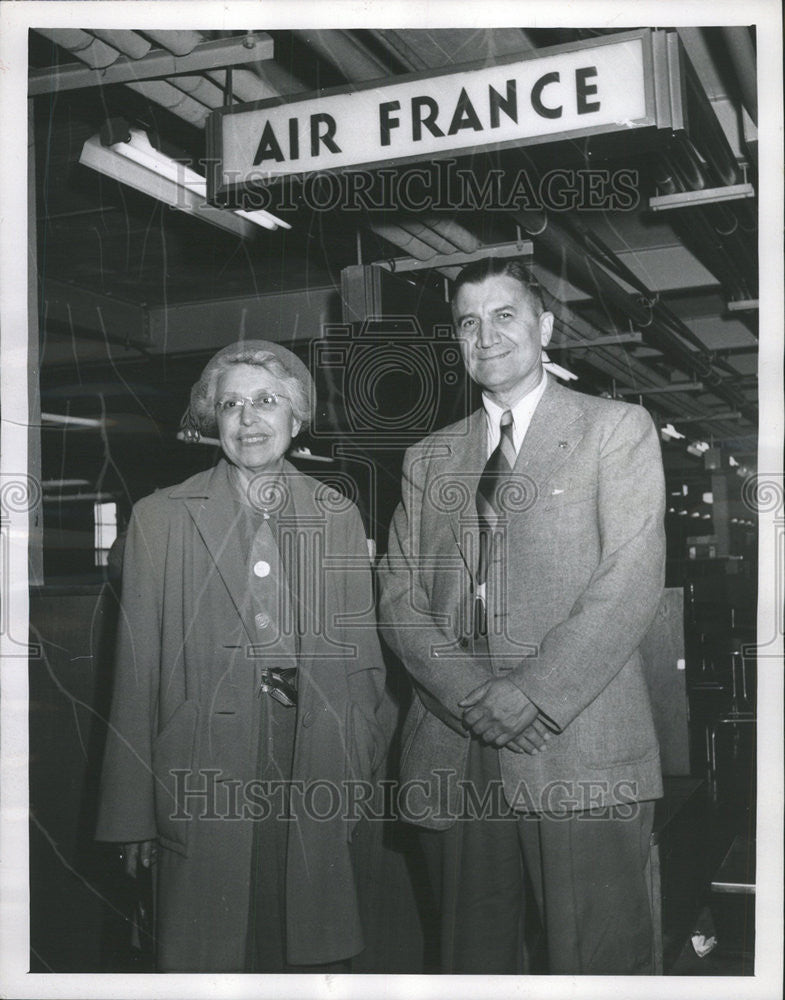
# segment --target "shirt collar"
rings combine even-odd
[[[488,428],[489,441],[494,448],[498,442],[499,434],[499,424],[502,414],[509,408],[513,418],[513,440],[517,451],[520,447],[536,408],[546,388],[548,379],[544,370],[537,386],[524,396],[512,407],[502,407],[483,394],[482,403],[485,410]]]

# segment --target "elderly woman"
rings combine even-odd
[[[155,863],[157,964],[161,971],[305,971],[345,960],[364,948],[350,849],[364,787],[386,750],[378,715],[383,695],[384,669],[374,625],[370,570],[363,528],[356,506],[330,488],[299,472],[283,458],[293,438],[311,418],[314,382],[300,359],[279,345],[253,339],[226,347],[212,358],[191,393],[190,418],[202,433],[218,432],[224,456],[214,468],[139,501],[134,507],[125,547],[115,681],[102,780],[97,838],[121,843],[128,874]]]

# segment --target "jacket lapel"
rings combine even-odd
[[[446,469],[443,489],[438,491],[448,496],[452,484],[461,500],[460,506],[450,505],[450,525],[463,560],[472,578],[476,569],[479,540],[479,530],[475,496],[479,480],[487,460],[487,429],[484,409],[480,408],[469,416],[467,436],[464,443],[457,437],[452,445],[452,454]]]
[[[172,490],[170,496],[181,497],[212,560],[227,589],[245,629],[250,642],[254,642],[256,633],[252,604],[249,599],[247,553],[242,552],[241,533],[238,529],[238,513],[227,477],[226,461],[222,458],[210,473],[206,483],[201,485],[197,476]]]
[[[519,452],[514,471],[527,477],[533,489],[539,490],[542,486],[570,456],[584,435],[584,414],[576,394],[556,383],[549,377],[546,389],[534,413],[532,420]]]

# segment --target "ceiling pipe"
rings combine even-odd
[[[245,103],[273,98],[280,96],[278,91],[261,79],[259,75],[246,68],[240,67],[232,67],[232,92],[234,97],[241,102]],[[205,76],[223,91],[226,79],[226,70],[214,70],[206,72]]]
[[[686,94],[686,116],[691,140],[712,170],[711,185],[732,185],[740,182],[742,178],[738,164],[714,110],[690,62],[687,62],[686,71],[684,75]]]
[[[646,364],[635,358],[626,349],[610,347],[584,349],[586,353],[585,363],[612,380],[617,379],[628,386],[632,377],[640,381],[642,388],[666,385],[666,380],[654,373]],[[391,225],[381,225],[373,228],[377,233],[401,249],[424,261],[434,255],[432,249],[427,252],[424,240],[427,234],[420,229],[421,241],[404,230],[403,226]],[[701,411],[700,405],[688,399],[680,401],[670,395],[668,402],[668,413],[692,418],[697,417],[712,423],[712,416]],[[481,243],[456,224],[444,227],[445,220],[432,220],[433,231],[448,230],[459,233],[464,244],[474,239],[476,245],[472,249],[478,249]],[[547,227],[547,221],[538,213],[521,213],[519,213],[521,225],[527,221],[541,236]],[[559,302],[554,304],[561,329],[570,328],[570,320],[563,317],[574,318],[568,307]],[[696,354],[679,345],[681,352],[679,367],[690,373]],[[668,352],[658,340],[651,338],[650,343],[666,356]],[[439,269],[453,279],[459,268]],[[718,379],[708,368],[704,370],[709,382],[714,383]],[[701,344],[686,327],[684,331],[692,343]],[[729,402],[712,384],[712,393]],[[406,222],[407,227],[415,228],[416,224]],[[636,301],[627,295],[628,304]],[[647,401],[648,409],[657,409]],[[575,344],[573,349],[581,349],[581,344]],[[569,241],[565,241],[559,245],[566,246]],[[747,418],[754,422],[754,415]]]
[[[108,45],[116,49],[123,55],[133,59],[140,59],[147,55],[151,48],[151,43],[137,32],[128,30],[100,30],[91,28],[90,33]]]
[[[687,135],[681,135],[673,146],[683,166],[688,162],[691,164],[689,184],[685,180],[685,189],[690,190],[701,190],[717,186],[715,179],[711,176],[711,164]],[[728,203],[718,204],[707,207],[706,211],[714,212],[717,216],[728,215],[735,217],[746,217],[756,228],[757,222],[756,215],[746,199],[734,202],[732,209]],[[737,183],[742,183],[744,179],[739,171]]]
[[[400,36],[399,32],[392,30],[385,30],[371,29],[371,34],[378,43],[391,54],[410,72],[420,72],[429,70],[428,62],[424,59]]]
[[[680,233],[683,240],[692,249],[696,256],[718,280],[727,291],[729,298],[744,298],[748,283],[741,275],[739,264],[735,264],[729,254],[723,250],[720,244],[721,237],[699,208],[684,207],[673,213],[671,224],[676,232]],[[684,189],[674,181],[674,173],[667,156],[662,155],[662,169],[656,178],[659,190],[664,194],[674,194]],[[748,250],[744,253],[749,261],[750,254]]]
[[[305,30],[299,29],[292,31],[294,35],[320,57],[334,66],[351,82],[361,82],[389,77],[391,69],[348,32],[340,30]]]
[[[573,223],[572,230],[590,252],[597,253],[602,264],[623,281],[635,288],[645,297],[652,295],[635,273],[623,264],[612,250],[596,233],[587,229],[580,223]],[[679,335],[700,350],[704,350],[704,345],[685,324],[680,324],[680,328],[673,330]],[[726,362],[718,359],[714,353],[712,360],[714,364],[730,375],[737,375],[736,370]],[[674,316],[669,311],[662,314],[661,318],[667,322],[669,317]]]
[[[537,239],[537,246],[549,251],[553,256],[564,260],[567,267],[577,278],[579,283],[585,290],[590,291],[614,304],[618,309],[630,317],[636,326],[642,329],[651,323],[651,307],[630,295],[610,277],[605,267],[600,267],[570,233],[550,219],[547,228],[541,229]],[[513,212],[512,217],[528,234],[527,219],[523,213]]]
[[[451,244],[455,248],[464,253],[471,253],[481,247],[481,241],[471,233],[453,220],[436,217],[429,217],[426,221],[427,225]]]
[[[187,55],[206,39],[199,31],[177,30],[144,30],[143,34],[158,45],[176,56],[183,56]]]
[[[250,64],[249,69],[277,96],[283,97],[305,92],[308,88],[305,83],[282,66],[273,59],[269,59]]]
[[[698,256],[732,293],[734,297],[745,297],[755,285],[754,249],[749,246],[744,231],[740,231],[738,215],[724,204],[698,208],[684,208],[674,215],[673,225],[695,249]],[[710,185],[706,173],[693,149],[684,144],[675,143],[659,156],[660,164],[657,184],[664,195],[687,190],[701,190]]]
[[[148,100],[160,105],[184,120],[200,128],[204,128],[210,108],[194,100],[182,91],[163,80],[153,80],[149,81],[130,82],[125,85],[129,88],[139,93]]]
[[[582,363],[611,379],[616,379],[624,385],[629,385],[632,379],[639,380],[642,385],[666,385],[666,380],[657,374],[643,361],[621,346],[584,347],[579,343],[565,345],[572,351],[581,350],[585,356]],[[570,307],[557,299],[556,279],[540,269],[540,284],[555,300],[551,307],[557,319],[557,327],[562,334],[568,331],[583,341],[591,341],[595,327],[572,311]],[[701,409],[701,405],[685,394],[681,398],[669,395],[666,413],[684,418],[699,418],[712,423],[714,418]],[[645,400],[648,410],[656,409],[656,400]],[[725,424],[723,433],[738,433],[738,428],[729,429]]]
[[[757,125],[757,93],[756,56],[749,29],[745,26],[729,26],[719,28],[725,40],[740,88],[742,103],[753,122]]]
[[[654,293],[648,292],[649,303],[644,303],[621,288],[605,267],[593,259],[566,229],[551,221],[537,237],[537,245],[564,261],[568,269],[575,277],[576,283],[597,295],[601,301],[607,301],[631,319],[641,331],[644,342],[660,351],[677,367],[712,385],[712,393],[753,422],[757,419],[756,410],[748,405],[746,398],[724,385],[712,366],[712,358],[690,330],[657,301]],[[525,228],[526,219],[513,212],[512,217]],[[694,350],[687,349],[680,338],[684,338],[696,345]]]
[[[419,260],[425,261],[436,255],[436,250],[399,226],[393,224],[385,223],[383,224],[372,224],[370,227],[372,231],[394,245],[405,251],[406,253]]]
[[[171,85],[186,94],[194,100],[210,109],[222,107],[224,95],[220,85],[205,76],[197,75],[183,75],[170,78]],[[232,77],[232,86],[234,91],[234,71]]]
[[[443,254],[447,254],[455,252],[458,248],[445,239],[435,230],[429,227],[422,222],[409,219],[398,219],[399,227],[419,239],[438,253]]]
[[[90,67],[98,69],[112,65],[120,57],[120,52],[112,46],[108,45],[93,35],[79,29],[40,28],[36,30],[42,35],[68,51]]]

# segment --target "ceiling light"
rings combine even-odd
[[[254,226],[260,226],[266,229],[292,228],[287,222],[263,210],[250,212],[219,209],[208,204],[206,198],[206,179],[185,164],[169,157],[154,148],[145,132],[138,129],[128,129],[129,139],[108,145],[103,144],[99,135],[91,137],[84,143],[79,162],[99,172],[163,202],[178,210],[194,216],[242,237],[250,237],[255,233]]]
[[[543,349],[542,354],[543,368],[551,374],[565,381],[577,380],[578,376],[565,368],[551,361],[547,353]]]
[[[88,418],[65,414],[58,414],[46,412],[41,412],[41,420],[46,423],[69,425],[76,427],[93,428],[103,428],[112,424],[114,422],[103,418]]]

